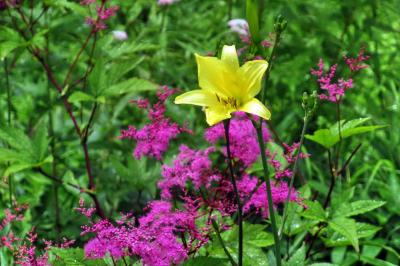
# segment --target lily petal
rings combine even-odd
[[[209,125],[212,126],[226,119],[231,118],[230,112],[227,112],[224,108],[220,106],[216,106],[216,107],[207,108],[205,111],[206,116],[206,120]]]
[[[198,68],[198,74],[199,86],[203,89],[215,92],[221,96],[232,97],[232,95],[225,84],[225,80],[224,75],[228,71],[227,66],[223,61],[215,57],[206,57],[195,54]]]
[[[239,110],[248,113],[256,115],[265,119],[268,120],[270,119],[271,115],[270,111],[258,100],[258,99],[254,98],[252,99],[240,107]]]
[[[221,56],[221,60],[226,63],[231,70],[235,72],[239,69],[239,62],[238,57],[235,46],[233,44],[232,46],[224,45],[223,48]]]
[[[261,86],[261,82],[264,74],[268,66],[268,62],[264,60],[252,60],[254,61],[249,61],[244,64],[244,65],[240,67],[240,72],[241,70],[243,77],[244,75],[244,82],[243,86],[248,90],[244,93],[246,93],[249,98],[253,98],[255,96],[260,92]]]
[[[182,94],[176,97],[174,102],[176,103],[174,104],[189,104],[201,106],[214,106],[219,104],[219,103],[215,94],[214,93],[207,90],[194,90]]]

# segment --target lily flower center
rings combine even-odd
[[[225,108],[229,109],[233,109],[237,110],[239,105],[238,100],[233,97],[224,97],[220,96],[217,94],[215,94],[216,97],[218,102],[224,105]]]

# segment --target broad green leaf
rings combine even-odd
[[[40,122],[38,126],[34,136],[32,140],[32,145],[35,152],[37,162],[42,162],[46,157],[48,153],[49,140],[48,137],[47,127],[44,122]]]
[[[90,101],[90,102],[95,101],[95,98],[93,96],[86,93],[79,91],[75,91],[77,92],[74,92],[69,96],[68,101],[72,103],[77,103],[81,102]]]
[[[284,263],[284,266],[305,266],[306,254],[305,246],[304,245],[294,253],[287,262]]]
[[[323,208],[319,202],[315,201],[306,201],[305,204],[307,205],[307,209],[302,212],[301,215],[302,216],[308,219],[310,219],[321,222],[322,221],[326,221],[327,216],[324,209]]]
[[[22,46],[22,44],[17,42],[11,41],[7,41],[3,42],[0,42],[0,60],[2,60],[6,57],[14,50]]]
[[[338,231],[333,231],[333,229],[331,228],[327,228],[331,230],[326,231],[327,235],[328,236],[324,238],[324,242],[325,242],[327,246],[344,246],[352,244],[349,240],[349,239],[343,236],[344,235],[337,232]],[[381,228],[370,224],[357,222],[356,224],[357,232],[357,236],[360,240],[360,238],[365,238],[373,236],[376,232],[380,230]],[[349,218],[345,218],[343,219],[347,219]]]
[[[21,155],[19,152],[9,149],[4,148],[0,148],[0,163],[11,162],[17,161],[21,160]],[[29,160],[29,156],[28,158],[25,158],[25,160]]]
[[[330,228],[342,235],[352,244],[358,254],[359,251],[359,245],[356,222],[352,219],[341,217],[328,222]]]
[[[46,5],[57,8],[65,8],[70,10],[80,15],[85,16],[89,15],[87,10],[81,5],[78,4],[71,1],[63,0],[45,0]]]
[[[385,203],[384,201],[366,200],[361,200],[353,202],[342,204],[338,209],[335,214],[335,216],[349,217],[352,216],[368,212],[384,205]]]
[[[258,42],[260,37],[259,30],[259,1],[255,0],[247,0],[246,3],[246,15],[247,21],[249,25],[249,29],[251,34],[252,39],[256,42]]]
[[[4,141],[5,142],[12,148],[18,151],[25,152],[29,154],[30,156],[34,157],[34,153],[32,145],[30,140],[28,136],[26,136],[24,132],[22,130],[14,128],[8,127],[4,128],[0,128],[0,140]]]
[[[35,167],[35,165],[34,164],[26,163],[16,163],[18,164],[13,164],[6,169],[4,173],[4,176],[10,176],[8,175],[13,174],[27,169]]]
[[[0,26],[0,60],[2,60],[10,53],[15,49],[23,46],[26,45],[25,41],[18,35],[20,34],[13,29],[12,29],[5,26]]]
[[[110,96],[120,95],[126,93],[137,92],[153,90],[155,90],[159,87],[157,85],[149,81],[142,79],[136,78],[132,78],[121,82],[106,89],[103,93],[103,95]]]
[[[58,248],[51,248],[50,253],[56,257],[52,259],[52,265],[57,266],[107,266],[107,265],[103,260],[97,259],[89,259],[85,258],[84,252],[83,249],[77,248],[70,248],[66,249]]]
[[[305,135],[306,138],[319,144],[323,146],[328,149],[330,148],[340,141],[339,127],[337,123],[328,129],[321,129],[314,132],[313,135]],[[353,120],[345,122],[344,120],[340,121],[341,129],[341,138],[347,138],[351,136],[363,133],[372,131],[386,127],[386,125],[364,126],[357,126],[365,122],[371,119],[369,118],[361,118]]]
[[[360,258],[362,262],[366,263],[366,265],[379,266],[396,266],[396,264],[391,263],[387,261],[382,260],[377,258],[372,258],[365,256],[361,256]]]
[[[243,226],[243,238],[244,236],[243,242],[251,246],[258,247],[267,247],[273,245],[274,241],[273,236],[265,231],[265,225],[256,224],[244,223]],[[234,226],[231,230],[225,231],[222,235],[223,239],[229,242],[238,242],[236,241],[238,234],[238,226]]]

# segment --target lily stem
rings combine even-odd
[[[226,141],[227,151],[227,161],[233,187],[236,200],[238,207],[238,223],[239,227],[238,252],[238,265],[241,266],[243,265],[243,230],[242,211],[242,207],[241,202],[236,183],[234,175],[230,146],[229,130],[230,120],[228,119],[229,120],[224,120],[224,125]]]
[[[262,121],[261,118],[259,125],[252,124],[256,129],[257,133],[261,156],[264,174],[264,180],[266,184],[267,194],[267,201],[272,230],[274,238],[275,253],[276,263],[277,266],[282,266],[281,260],[280,247],[280,241],[277,228],[275,214],[273,206],[272,193],[270,180],[268,171],[267,160],[265,152],[265,144],[263,139],[262,128]]]
[[[294,164],[290,181],[288,194],[285,203],[283,214],[283,219],[282,224],[280,228],[279,233],[280,238],[282,238],[282,233],[284,229],[284,226],[288,216],[287,211],[288,213],[288,207],[294,182],[298,167],[298,160],[300,156],[302,147],[304,141],[304,137],[307,127],[309,118],[307,114],[305,114],[303,126],[300,139],[299,147],[297,151]]]

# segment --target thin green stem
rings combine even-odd
[[[276,33],[276,37],[274,45],[271,53],[268,60],[268,65],[267,69],[265,73],[264,83],[264,87],[261,92],[261,102],[264,103],[265,101],[266,96],[266,92],[268,84],[269,77],[276,51],[281,39],[281,34],[283,33],[279,31],[277,32]]]
[[[52,171],[51,169],[52,176],[57,176],[57,162],[55,154],[56,154],[55,141],[53,119],[53,115],[52,113],[53,103],[51,86],[52,85],[46,74],[47,82],[47,100],[49,108],[48,113],[48,133],[50,140],[50,152],[53,158],[52,165]],[[61,236],[61,215],[59,203],[59,193],[58,188],[60,184],[54,182],[53,187],[55,222],[55,226],[56,238],[57,242],[60,242]],[[49,54],[50,50],[49,39],[49,34],[47,34],[46,37],[45,59],[48,65],[50,59]],[[46,11],[45,16],[45,22],[46,28],[49,28],[48,23],[48,15]]]
[[[217,237],[223,249],[229,260],[232,265],[232,266],[236,266],[237,264],[234,260],[230,253],[226,247],[226,246],[223,240],[219,231],[218,225],[214,219],[211,219],[212,225],[217,235]]]
[[[227,0],[228,10],[228,20],[231,20],[232,18],[232,14],[233,0]]]
[[[241,202],[236,183],[233,169],[231,153],[230,149],[230,145],[229,130],[230,120],[228,119],[229,120],[224,120],[224,125],[226,141],[227,151],[227,161],[233,187],[236,200],[238,207],[238,212],[237,210],[238,216],[239,234],[238,245],[238,265],[241,266],[243,265],[243,234],[242,207]]]
[[[7,97],[7,122],[9,127],[11,127],[12,106],[11,99],[11,91],[9,78],[8,63],[8,62],[6,57],[3,62],[6,83]],[[8,178],[9,198],[10,209],[13,205],[13,198],[12,200],[13,194],[13,180],[12,175],[9,175]]]
[[[291,196],[292,189],[294,184],[294,181],[298,167],[298,160],[300,156],[301,152],[301,149],[304,141],[304,137],[307,127],[309,118],[308,118],[307,114],[305,114],[303,126],[300,139],[299,147],[297,151],[291,177],[290,182],[288,194],[285,203],[283,215],[283,219],[282,224],[280,228],[279,233],[280,238],[282,238],[282,234],[284,227],[288,214],[287,215],[289,201]]]
[[[276,266],[282,266],[281,260],[280,247],[280,241],[278,233],[273,205],[271,185],[268,171],[267,160],[265,152],[265,144],[263,139],[262,128],[262,121],[260,117],[260,121],[259,125],[252,124],[256,128],[261,155],[262,162],[264,174],[264,180],[266,184],[267,192],[267,199],[269,214],[271,222],[271,225],[275,243],[275,250]]]
[[[336,151],[335,169],[335,175],[339,169],[339,160],[341,147],[342,143],[342,139],[341,124],[341,112],[340,107],[341,99],[340,99],[336,102],[337,124],[338,122],[338,124],[339,142]]]

